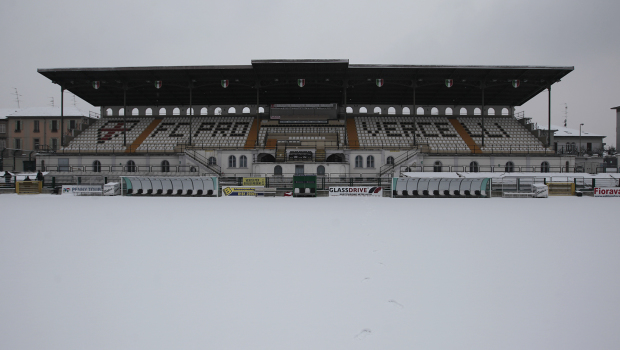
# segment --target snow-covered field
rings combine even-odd
[[[617,227],[620,198],[554,197],[547,199],[235,198],[151,198],[0,195],[0,349],[387,349],[615,349],[620,343],[620,231]]]

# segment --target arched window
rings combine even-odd
[[[487,115],[495,115],[495,111],[494,108],[488,108],[487,113]]]
[[[167,113],[167,112],[166,108],[162,108],[164,107],[160,108],[159,113],[159,115],[166,115]]]
[[[389,107],[388,110],[388,114],[396,114],[396,111],[394,107]]]
[[[92,165],[93,167],[93,172],[101,172],[101,165],[100,161],[96,160],[95,160]],[[43,163],[42,166],[43,168]]]
[[[109,109],[106,109],[106,116],[108,117],[113,115],[113,110],[111,108],[107,108]]]
[[[264,113],[264,108],[263,107],[259,107],[259,113]]]
[[[161,172],[170,172],[170,165],[168,161],[167,160],[163,160],[161,163]]]
[[[479,165],[476,161],[472,161],[469,166],[469,172],[479,172]]]
[[[419,115],[424,115],[425,113],[424,114],[424,109],[422,107],[418,107],[416,110],[416,114]]]
[[[336,154],[331,154],[331,155],[327,157],[326,162],[343,162],[344,156],[345,155],[341,154],[335,153]]]
[[[514,172],[514,163],[512,161],[508,161],[505,166],[505,172]]]
[[[231,168],[235,168],[236,166],[236,157],[234,155],[230,155],[228,161],[228,167]]]
[[[244,107],[242,111],[243,114],[249,114],[250,112],[250,108],[248,107]]]
[[[374,114],[381,114],[382,112],[380,107],[375,107],[373,111]]]
[[[201,108],[200,113],[202,115],[207,115],[208,113],[208,109],[206,107],[202,107],[204,108]]]
[[[321,176],[325,175],[325,167],[321,165],[320,164],[317,168],[317,175],[321,175]]]
[[[145,115],[152,115],[152,110],[151,108],[147,108],[145,111]]]
[[[353,113],[353,109],[350,107],[346,107],[346,113],[349,114]]]
[[[195,113],[194,108],[187,108],[186,113],[186,115],[195,115]]]
[[[177,108],[174,108],[173,111],[173,115],[180,115],[180,110],[177,106]]]
[[[276,165],[274,168],[274,175],[278,175],[281,176],[282,174],[282,167],[280,165]]]
[[[565,166],[566,164],[565,168],[565,172],[569,172],[570,164],[570,162],[568,161],[566,161]]]
[[[123,116],[125,115],[124,108],[120,108],[118,114],[119,116]]]
[[[367,113],[367,111],[366,107],[362,107],[359,109],[359,113]]]
[[[467,115],[468,113],[466,108],[462,107],[459,112],[460,115]]]
[[[363,166],[363,160],[362,156],[358,155],[355,159],[355,168],[362,168]]]
[[[190,172],[197,172],[197,168],[193,166],[190,167]]]
[[[228,114],[236,114],[236,108],[234,107],[230,107],[228,110]]]
[[[216,158],[212,156],[208,158],[208,163],[206,164],[211,165],[217,165],[217,162]]]
[[[387,165],[394,165],[394,157],[390,156],[388,156],[386,162]]]
[[[41,171],[44,172],[45,170],[45,161],[43,160],[41,160]]]
[[[134,161],[130,160],[127,163],[126,168],[128,169],[125,171],[130,172],[136,172],[136,165]]]
[[[214,110],[214,114],[217,115],[222,115],[222,109],[219,107],[218,107]]]
[[[434,107],[431,109],[431,115],[438,115],[438,108]]]
[[[402,110],[402,114],[405,115],[409,115],[411,114],[411,110],[407,107],[404,107]]]
[[[374,168],[374,156],[370,155],[368,156],[367,157],[367,166],[365,167],[370,168]]]
[[[241,155],[239,161],[239,167],[242,168],[247,168],[247,157],[245,155]]]
[[[451,107],[447,107],[445,110],[445,115],[453,115],[453,109]]]
[[[442,172],[442,163],[440,161],[436,161],[434,164],[433,169],[434,172]]]
[[[502,111],[502,115],[509,115],[509,110],[507,108],[503,108]]]
[[[548,162],[545,161],[541,163],[541,172],[544,173],[548,173],[550,170],[550,166]]]
[[[474,115],[481,115],[481,109],[477,107],[474,109]]]
[[[139,115],[139,111],[138,108],[134,108],[132,111],[132,115]]]

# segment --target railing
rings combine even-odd
[[[559,167],[551,166],[547,167],[535,166],[514,166],[507,168],[505,165],[501,166],[471,166],[467,165],[459,166],[445,166],[433,165],[423,166],[418,166],[400,167],[401,173],[408,172],[483,172],[506,173],[542,173],[583,173],[583,168],[579,166],[575,167]],[[608,172],[616,172],[619,168],[607,168]]]
[[[485,155],[492,154],[525,154],[548,155],[554,155],[558,154],[554,150],[547,148],[540,149],[540,147],[514,146],[500,146],[502,147],[488,146],[482,147],[478,146],[474,146],[474,150],[461,148],[429,148],[428,152],[423,152],[430,154],[465,154],[470,155],[481,154]]]
[[[221,175],[222,173],[221,168],[219,165],[213,164],[209,164],[209,163],[208,159],[199,153],[196,152],[196,150],[185,150],[185,154],[205,167],[217,175]]]
[[[397,157],[392,164],[387,164],[381,167],[380,168],[379,175],[381,176],[390,172],[394,170],[396,166],[400,166],[400,165],[419,153],[417,149],[413,150],[411,150]]]

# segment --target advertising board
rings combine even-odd
[[[260,186],[264,187],[266,183],[265,180],[266,179],[262,177],[258,178],[248,178],[244,177],[243,180],[243,186]]]
[[[226,186],[222,188],[222,193],[226,196],[256,196],[256,189],[258,188],[262,188],[262,186]]]
[[[351,186],[344,187],[329,187],[329,196],[332,197],[383,197],[383,191],[382,187]]]
[[[594,191],[594,197],[620,197],[620,188],[607,188],[595,187],[593,193]]]
[[[62,188],[62,194],[101,194],[103,190],[103,189],[102,185],[63,185]]]

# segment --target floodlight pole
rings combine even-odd
[[[255,86],[256,88],[256,136],[255,147],[258,148],[259,142],[259,131],[260,127],[259,112],[259,93],[260,83],[261,82],[257,81]]]
[[[61,147],[64,147],[64,102],[64,88],[61,84],[61,126],[60,130],[61,136]]]
[[[578,155],[580,155],[581,154],[582,146],[581,138],[582,134],[582,126],[585,124],[583,123],[580,124],[579,135],[579,150]]]

